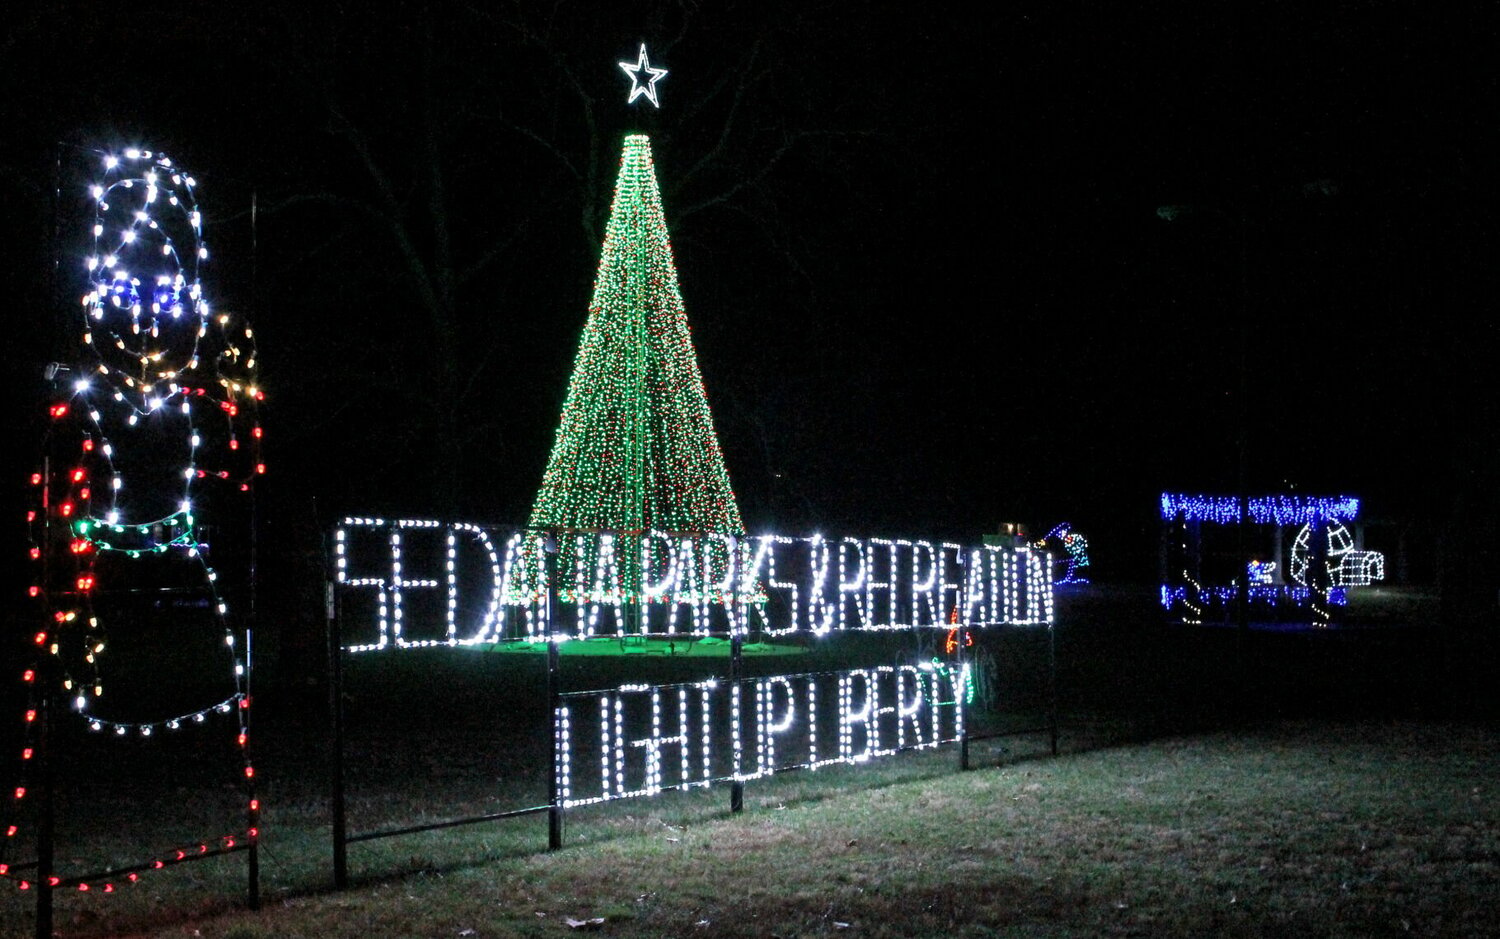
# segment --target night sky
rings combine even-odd
[[[377,18],[368,4],[47,4],[7,16],[0,39],[11,338],[5,352],[11,434],[5,465],[17,506],[46,392],[42,364],[75,356],[90,148],[155,147],[195,172],[215,257],[207,287],[222,308],[248,312],[256,326],[268,397],[268,523],[294,535],[353,511],[522,523],[540,481],[586,310],[623,133],[651,132],[687,310],[729,469],[751,531],[974,537],[1012,519],[1043,529],[1065,519],[1090,536],[1100,569],[1131,577],[1155,569],[1155,496],[1164,489],[1233,492],[1242,414],[1250,489],[1359,494],[1371,516],[1446,525],[1474,511],[1494,529],[1496,170],[1496,23],[1487,5],[1200,4],[1190,10],[1134,4],[995,4],[970,15],[913,6],[766,2],[751,4],[399,4]],[[624,104],[629,82],[616,66],[644,41],[666,69],[660,113]]]

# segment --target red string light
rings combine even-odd
[[[195,480],[223,480],[242,493],[266,470],[256,446],[239,447],[247,424],[254,442],[263,436],[249,401],[265,400],[255,383],[252,332],[232,333],[228,314],[210,317],[197,280],[198,261],[208,256],[199,239],[200,218],[192,193],[193,180],[160,154],[136,150],[105,160],[108,177],[96,188],[95,257],[88,259],[92,291],[84,297],[84,344],[93,360],[75,366],[69,399],[49,403],[48,469],[28,476],[37,493],[25,519],[31,532],[30,559],[54,561],[34,574],[27,596],[41,600],[56,627],[33,633],[36,646],[59,658],[77,648],[94,671],[79,678],[76,662],[61,665],[61,689],[77,693],[77,711],[83,715],[87,691],[102,693],[95,660],[106,639],[92,596],[100,590],[94,565],[102,551],[134,557],[180,550],[206,573],[206,589],[233,651],[235,645],[192,512],[203,499],[191,488]],[[190,460],[202,459],[229,441],[228,451],[252,451],[229,465],[186,465],[176,475],[184,487],[181,497],[161,492],[177,510],[159,519],[121,521],[130,504],[118,502],[120,490],[140,494],[122,475],[135,465],[129,458],[145,453],[144,465],[155,466],[162,448],[158,433],[176,419],[191,435]],[[200,723],[209,712],[230,713],[229,701],[239,700],[238,746],[247,748],[248,700],[243,693],[246,664],[231,650],[237,692],[226,701],[185,717],[135,726],[91,719],[92,729],[136,730],[145,738],[159,725],[175,729],[189,717]],[[149,265],[177,265],[178,277],[162,281],[172,296],[136,298],[119,262],[138,275]],[[28,734],[35,734],[39,715],[35,691],[24,716]],[[114,882],[69,882],[80,891],[114,892]],[[177,860],[211,854],[214,842],[204,842],[194,851],[176,850]],[[116,238],[123,228],[128,249],[113,250],[99,238]],[[89,484],[94,477],[107,481],[97,508]],[[22,749],[23,765],[37,753],[29,737]],[[173,238],[192,237],[193,250],[179,250]],[[28,795],[24,779],[11,790],[18,801]],[[75,608],[58,610],[52,601],[62,596]],[[44,882],[58,887],[62,879],[44,870]],[[38,671],[26,669],[23,680],[34,687]],[[15,838],[19,826],[8,824],[5,837]],[[237,837],[219,839],[226,848],[237,845]],[[195,413],[188,403],[193,399],[205,399]],[[142,424],[140,419],[160,412],[162,418]],[[149,258],[128,256],[141,247]],[[166,864],[159,856],[151,865],[154,870]],[[254,778],[245,754],[246,779]],[[184,383],[185,372],[198,380]]]

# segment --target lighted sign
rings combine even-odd
[[[441,645],[456,646],[512,639],[559,640],[632,634],[791,633],[950,627],[947,612],[959,607],[968,626],[1051,625],[1054,615],[1050,558],[1028,546],[964,548],[956,544],[901,539],[699,535],[574,532],[550,536],[542,532],[433,521],[346,517],[334,533],[334,578],[343,589],[341,616],[350,651]],[[594,558],[591,570],[580,565],[550,599],[544,586],[548,547],[556,548],[559,539],[573,539],[576,555]],[[638,583],[623,572],[639,570]]]
[[[929,748],[961,738],[964,726],[963,687],[967,684],[968,668],[938,670],[930,666],[903,665],[747,679],[736,682],[709,681],[665,686],[628,685],[612,690],[565,694],[554,713],[554,731],[560,754],[557,769],[561,805],[571,807],[617,799],[653,796],[665,790],[707,786],[715,782],[754,779],[790,769],[861,763],[905,750]]]

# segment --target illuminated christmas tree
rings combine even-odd
[[[635,536],[652,530],[740,535],[745,530],[715,433],[681,298],[648,136],[627,136],[591,304],[555,441],[529,523],[533,529],[607,530]],[[637,582],[626,560],[625,586]],[[576,582],[564,572],[563,583]]]
[[[744,528],[717,440],[680,293],[652,161],[649,137],[627,136],[588,318],[562,413],[561,423],[530,521],[531,527],[597,529],[630,532],[657,530],[741,534]]]

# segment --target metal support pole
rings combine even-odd
[[[963,550],[959,555],[961,571],[960,589],[958,595],[958,607],[955,611],[956,666],[954,672],[963,679],[962,686],[954,684],[954,705],[959,726],[959,767],[962,772],[970,769],[970,757],[969,722],[964,712],[965,704],[964,697],[972,679],[966,672],[967,658],[966,648],[969,641],[967,594],[969,553]],[[936,563],[943,563],[941,550]]]
[[[1048,627],[1049,708],[1048,721],[1051,754],[1056,757],[1059,752],[1058,689],[1057,677],[1056,625],[1052,622]]]
[[[1248,441],[1248,369],[1249,319],[1248,254],[1248,218],[1242,208],[1240,216],[1240,293],[1237,404],[1236,478],[1240,517],[1236,529],[1235,581],[1236,585],[1236,635],[1237,705],[1242,718],[1250,715],[1251,662],[1249,612],[1249,562],[1247,540],[1250,521],[1247,485]]]
[[[561,757],[559,736],[556,724],[556,718],[560,704],[559,674],[560,670],[560,660],[558,644],[555,637],[549,637],[547,656],[547,697],[550,717],[554,722],[550,762],[548,812],[548,850],[559,850],[563,845],[564,821],[564,811],[560,789],[559,768]]]
[[[341,626],[339,619],[336,586],[332,580],[325,583],[325,612],[327,627],[329,732],[330,768],[330,811],[331,817],[333,877],[335,889],[345,889],[348,885],[347,846],[347,825],[345,799],[343,679],[342,669]]]
[[[550,753],[548,829],[548,850],[558,850],[563,846],[564,814],[559,776],[559,767],[562,755],[556,720],[561,701],[560,692],[560,656],[553,618],[555,612],[553,605],[557,571],[557,544],[553,535],[548,534],[545,543],[546,624],[549,631],[546,666],[546,693],[549,717],[554,723]]]
[[[49,660],[44,659],[37,680],[43,683],[38,704],[37,760],[38,764],[39,806],[37,852],[38,856],[36,888],[36,939],[52,939],[54,891],[52,880],[55,870],[55,761],[52,751],[53,741],[53,706],[56,698],[52,685],[56,676]]]
[[[964,712],[965,704],[964,697],[970,678],[965,673],[967,658],[964,649],[968,636],[968,627],[961,623],[957,630],[957,664],[954,672],[963,678],[962,686],[954,685],[954,703],[960,723],[959,742],[959,768],[963,771],[970,770],[970,742],[969,723]]]
[[[730,688],[738,690],[742,673],[742,636],[731,621],[730,671],[729,678]],[[738,777],[731,781],[730,794],[730,813],[741,813],[744,808],[744,781]]]
[[[260,910],[260,863],[258,845],[260,810],[254,774],[246,776],[246,785],[248,802],[247,813],[247,832],[249,846],[247,850],[247,905],[250,910]],[[253,629],[246,627],[244,703],[246,707],[245,717],[242,725],[247,733],[247,741],[244,745],[244,759],[247,767],[254,767],[249,758],[248,737],[253,706]]]
[[[51,939],[53,920],[53,888],[51,882],[55,865],[55,762],[53,754],[52,722],[56,675],[55,658],[42,651],[37,660],[37,718],[36,755],[39,810],[37,853],[36,936],[40,939]],[[52,544],[50,455],[43,453],[43,511],[44,515],[42,556],[44,589],[51,589],[50,570]]]

